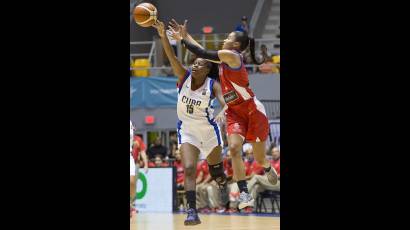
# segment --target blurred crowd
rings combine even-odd
[[[234,176],[229,148],[225,145],[223,152],[223,159],[224,171],[228,178],[229,203],[223,204],[220,198],[220,192],[216,183],[211,178],[206,160],[200,158],[197,164],[196,176],[197,206],[199,212],[204,213],[216,212],[221,213],[232,213],[239,212],[238,205],[239,190]],[[176,181],[178,194],[180,194],[178,201],[178,206],[182,212],[186,206],[186,202],[184,194],[184,168],[181,159],[181,154],[178,148],[176,136],[170,135],[170,149],[161,144],[161,138],[157,138],[152,145],[147,148],[140,136],[135,135],[133,153],[136,162],[141,169],[145,166],[141,156],[141,152],[147,153],[148,161],[148,168],[169,167],[175,167],[177,172]],[[243,146],[242,156],[244,160],[248,189],[251,194],[256,200],[260,193],[266,190],[276,191],[280,192],[280,148],[274,144],[270,145],[267,152],[267,156],[271,164],[279,174],[279,182],[275,186],[271,185],[263,175],[264,171],[263,167],[256,162],[253,157],[253,149],[251,144],[245,143]],[[249,213],[254,212],[253,208],[246,208],[243,212]]]

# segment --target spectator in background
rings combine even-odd
[[[148,171],[148,161],[146,153],[146,147],[144,142],[141,137],[136,134],[134,135],[133,144],[133,148],[132,152],[137,168],[137,172],[136,176],[138,177],[138,170],[140,167],[144,167],[144,172],[147,173]],[[140,158],[142,158],[142,162],[141,163]]]
[[[272,56],[268,51],[267,46],[264,44],[262,44],[260,48],[260,53],[257,58],[258,58],[259,62],[268,63],[266,62],[271,62],[272,60]]]
[[[271,164],[276,171],[278,176],[278,181],[276,185],[272,185],[265,177],[259,175],[255,175],[248,183],[248,189],[252,196],[256,199],[257,195],[261,192],[266,191],[264,190],[280,191],[280,152],[278,148],[274,146],[271,151],[273,159],[271,160]]]
[[[244,161],[246,173],[246,180],[250,180],[254,175],[264,175],[264,167],[259,164],[258,164],[256,160],[254,160],[253,152],[253,148],[251,144],[247,143],[246,142],[243,146],[243,151],[245,155],[245,159]]]
[[[260,176],[264,177],[264,169],[262,165],[258,164],[253,155],[253,148],[251,144],[247,143],[246,142],[243,146],[243,151],[245,155],[245,160],[244,160],[246,176],[245,178],[248,182],[249,185],[249,181],[256,176]],[[249,213],[253,212],[253,208],[251,207],[246,207],[244,211],[245,213]],[[248,190],[252,196],[253,195],[249,189]],[[256,199],[255,197],[254,195],[254,199]]]
[[[166,162],[164,162],[161,156],[162,155],[156,155],[156,156],[153,162],[151,160],[148,164],[148,165],[150,168],[159,167],[167,167],[170,165]]]
[[[178,150],[176,150],[175,156],[175,160],[173,166],[176,167],[177,175],[177,190],[184,190],[184,168],[182,164],[180,151]]]
[[[170,153],[168,157],[170,159],[175,160],[176,152],[178,148],[178,144],[176,143],[170,143]]]
[[[162,159],[165,159],[167,156],[167,148],[161,144],[161,138],[159,137],[157,137],[155,141],[153,146],[148,149],[148,156],[149,160],[153,160],[157,155],[160,155]]]
[[[262,44],[260,48],[261,49],[260,53],[257,58],[258,58],[259,62],[263,62],[262,63],[259,67],[259,71],[262,73],[267,73],[265,74],[272,73],[273,73],[273,69],[275,68],[274,64],[272,62],[272,55],[269,53],[265,44]]]
[[[274,73],[280,73],[280,54],[276,54],[278,55],[273,55],[272,58],[272,62],[275,64],[273,70]]]
[[[207,206],[206,193],[204,193],[205,188],[207,184],[210,180],[208,176],[209,174],[209,170],[208,165],[206,160],[200,160],[202,161],[198,161],[197,165],[196,174],[196,204],[198,211],[204,212],[202,211],[208,212]],[[205,180],[208,179],[208,181]]]
[[[254,64],[253,60],[252,59],[249,47],[247,48],[241,53],[243,57],[243,60],[245,65],[249,65]],[[255,72],[252,67],[246,67],[246,70],[250,73]]]
[[[241,20],[241,24],[238,25],[235,30],[238,31],[249,33],[250,29],[248,24],[247,17],[245,16],[243,16]]]
[[[162,67],[164,69],[161,69],[160,74],[163,76],[174,76],[172,69],[170,65],[170,63],[168,59],[169,58],[164,57],[164,59]]]

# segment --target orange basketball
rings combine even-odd
[[[157,19],[157,10],[155,6],[149,3],[141,3],[134,8],[133,15],[134,19],[137,24],[143,27],[149,27],[153,25]]]

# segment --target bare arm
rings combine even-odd
[[[224,123],[225,119],[225,112],[228,107],[225,102],[223,97],[222,90],[221,86],[219,82],[215,81],[213,85],[213,88],[214,94],[220,104],[222,109],[221,110],[215,118],[216,121],[220,124]]]
[[[204,49],[196,40],[192,38],[192,36],[188,33],[186,28],[187,20],[185,20],[183,25],[178,24],[173,18],[169,23],[170,25],[169,27],[171,32],[180,34],[182,38],[191,44],[200,49]],[[221,61],[214,57],[215,58],[209,57],[201,57],[209,61],[220,64],[222,62]]]
[[[163,22],[159,21],[158,21],[152,26],[157,29],[158,33],[161,38],[161,42],[163,46],[165,52],[169,60],[174,73],[178,78],[178,83],[182,82],[187,70],[178,60],[171,46],[168,38],[165,32],[164,26]]]
[[[145,150],[141,151],[141,156],[143,160],[144,164],[144,169],[146,174],[148,171],[148,159],[145,151],[143,151]]]

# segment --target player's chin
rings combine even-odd
[[[192,70],[192,77],[194,78],[198,78],[199,76],[198,71]]]

